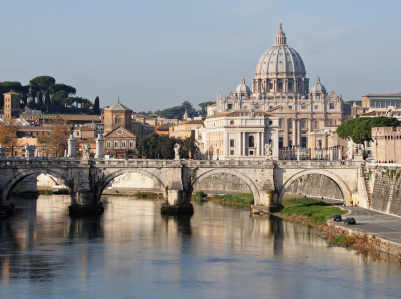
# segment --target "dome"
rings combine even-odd
[[[238,85],[236,89],[236,93],[249,93],[251,92],[249,87],[245,84],[245,81],[244,76],[241,81],[241,84]]]
[[[305,75],[306,74],[305,67],[303,61],[301,57],[294,49],[287,45],[286,40],[285,34],[282,29],[282,25],[280,22],[280,28],[276,35],[275,42],[273,46],[263,53],[258,62],[256,69],[255,75],[261,77],[266,77],[266,75],[280,73],[297,73]]]
[[[317,93],[322,92],[322,93],[326,93],[326,88],[320,83],[320,79],[318,75],[316,82],[312,87],[310,91],[313,93],[313,92]]]

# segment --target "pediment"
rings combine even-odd
[[[130,138],[137,137],[133,134],[127,129],[121,126],[119,126],[104,136],[104,138]]]

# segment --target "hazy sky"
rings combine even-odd
[[[370,93],[392,93],[401,92],[400,80],[401,26],[401,1],[384,0],[380,1],[269,1],[265,0],[219,1],[116,1],[60,1],[5,1],[1,0],[0,33],[1,42],[0,59],[0,81],[19,81],[25,85],[34,77],[42,75],[52,75],[57,82],[75,86],[78,95],[93,100],[99,95],[101,107],[115,103],[118,95],[121,102],[135,111],[162,109],[178,105],[187,100],[197,108],[199,103],[216,99],[216,84],[225,88],[220,91],[224,95],[235,90],[243,75],[250,87],[257,63],[263,52],[272,46],[281,18],[288,44],[300,54],[304,62],[311,87],[319,75],[327,90],[332,90],[343,95],[344,100],[360,100],[362,95]]]

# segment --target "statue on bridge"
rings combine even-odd
[[[174,144],[175,158],[175,160],[179,160],[179,156],[180,144],[176,144],[178,143]]]
[[[68,127],[70,132],[70,136],[73,136],[74,128],[73,124],[72,126],[70,126]]]
[[[5,155],[5,146],[4,146],[0,144],[0,157],[4,157]]]
[[[35,145],[31,145],[27,143],[27,144],[24,145],[25,155],[26,158],[33,158],[35,153],[36,146]]]
[[[83,154],[82,158],[85,159],[89,159],[90,157],[90,152],[91,148],[90,144],[83,144]]]
[[[273,153],[272,152],[272,146],[271,142],[264,145],[264,154],[267,160],[268,159],[272,156]]]

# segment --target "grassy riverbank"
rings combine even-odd
[[[334,207],[329,204],[319,200],[308,198],[284,198],[282,203],[285,208],[281,211],[274,214],[280,217],[291,221],[300,222],[314,226],[318,226],[322,224],[326,223],[326,221],[333,217],[334,214],[339,214],[343,215],[348,212],[337,207]]]
[[[200,191],[195,193],[192,197],[193,202],[194,201],[201,202],[212,201],[216,203],[220,204],[224,206],[232,206],[240,208],[244,208],[248,207],[252,204],[254,199],[252,194],[245,193],[241,194],[233,194],[219,195],[215,194],[215,195],[208,196],[202,191]]]

